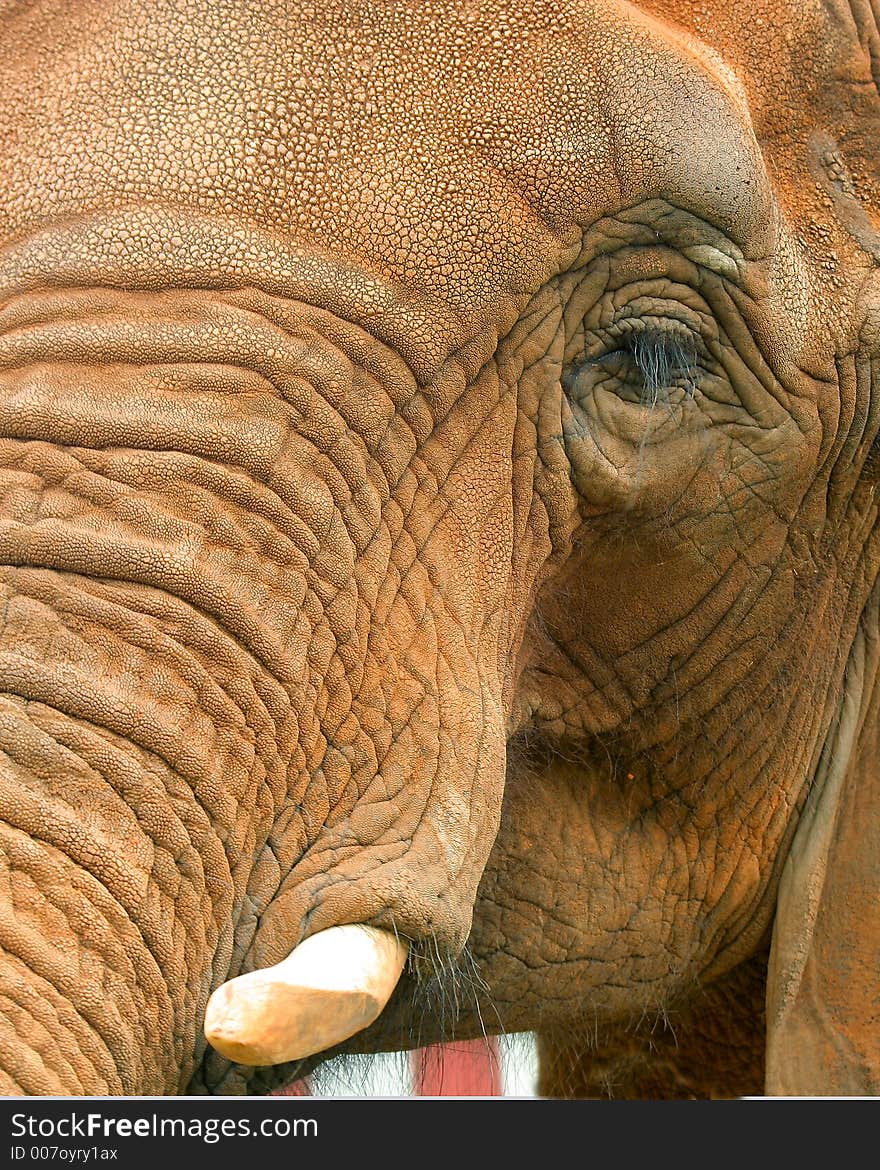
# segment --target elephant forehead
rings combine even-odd
[[[0,228],[8,237],[69,213],[165,201],[203,212],[256,220],[262,227],[293,233],[470,308],[498,297],[498,289],[531,290],[562,263],[561,255],[578,240],[577,227],[623,204],[662,194],[712,221],[739,243],[761,251],[768,216],[766,179],[741,95],[730,72],[697,42],[623,3],[431,3],[189,3],[84,0],[66,7],[60,23],[42,2],[5,13],[0,73],[10,129],[0,141],[4,186],[0,196]]]

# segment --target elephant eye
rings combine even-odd
[[[669,400],[670,393],[678,387],[689,399],[694,396],[697,370],[697,347],[687,334],[649,325],[640,328],[634,321],[613,337],[604,340],[604,348],[578,362],[563,378],[564,389],[576,396],[599,386],[614,390],[623,397],[650,408]]]

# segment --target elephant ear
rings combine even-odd
[[[875,588],[870,607],[870,632],[862,624],[846,669],[843,702],[825,748],[782,873],[767,980],[766,1093],[791,1096],[880,1095],[880,753],[880,690],[875,683],[880,665],[878,627],[880,596]]]
[[[847,664],[841,708],[830,733],[781,876],[767,984],[766,1092],[784,1095],[880,1095],[880,688],[877,683],[880,660],[880,591],[875,587]],[[822,157],[831,183],[827,188],[839,220],[876,261],[880,256],[880,0],[821,0],[829,30],[825,44],[834,62],[814,96],[813,121],[832,149]],[[877,352],[877,304],[867,303],[866,349]]]

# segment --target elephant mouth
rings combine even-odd
[[[211,1082],[211,1091],[228,1091],[229,1080],[222,1079],[231,1072],[236,1092],[241,1081],[247,1082],[247,1092],[271,1092],[311,1076],[322,1067],[355,1058],[416,1050],[436,1044],[479,1039],[499,1030],[490,992],[468,947],[455,959],[432,969],[430,973],[421,970],[419,955],[421,944],[416,942],[410,946],[408,958],[382,1009],[373,996],[363,996],[362,1003],[369,998],[369,1006],[344,1037],[342,1025],[354,997],[349,987],[338,999],[335,990],[322,990],[321,999],[301,997],[298,1023],[283,1022],[277,1032],[303,1039],[311,1017],[321,1032],[309,1055],[291,1056],[288,1048],[284,1062],[265,1060],[266,1053],[249,1052],[245,1060],[230,1048],[220,1052],[234,1064],[217,1082]],[[344,973],[337,968],[326,981],[338,986]],[[206,1032],[210,1026],[210,1008],[206,1020]],[[360,926],[340,929],[362,931]],[[336,933],[336,927],[322,933]],[[279,1045],[274,1054],[282,1055]]]

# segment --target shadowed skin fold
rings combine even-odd
[[[554,1097],[875,1094],[880,1088],[880,778],[877,773],[880,360],[880,38],[876,0],[585,0],[176,4],[160,0],[0,1],[0,1092],[46,1094],[264,1093],[324,1059],[259,1068],[231,1063],[204,1040],[205,1005],[224,983],[282,962],[303,941],[349,923],[377,927],[409,945],[408,968],[379,1019],[326,1054],[393,1049],[489,1031],[538,1031],[543,1092]]]

